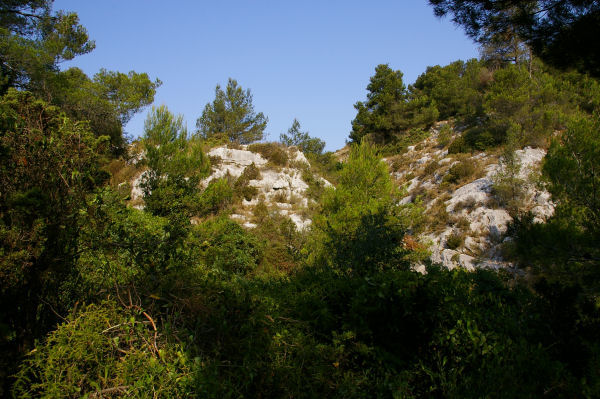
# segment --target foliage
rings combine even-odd
[[[374,148],[366,142],[352,147],[348,161],[341,169],[338,187],[326,190],[321,200],[321,212],[313,221],[315,234],[312,239],[311,256],[317,264],[327,265],[345,273],[362,275],[372,273],[383,267],[395,267],[394,262],[389,263],[392,258],[402,265],[402,257],[405,252],[400,243],[403,236],[410,223],[409,208],[397,206],[398,193],[391,180],[385,164],[376,156]]]
[[[18,358],[13,352],[19,348],[27,348],[32,339],[46,332],[56,320],[52,308],[62,310],[66,306],[58,286],[71,275],[73,262],[77,255],[76,241],[78,236],[77,215],[85,203],[85,195],[104,182],[108,177],[100,168],[108,137],[95,138],[84,123],[72,121],[57,109],[34,97],[31,93],[11,90],[0,99],[0,184],[2,188],[0,199],[0,275],[2,282],[0,301],[3,311],[0,317],[0,327],[3,331],[0,341],[1,348],[11,354],[6,356],[10,363]],[[1,369],[10,369],[4,365]]]
[[[281,144],[273,142],[274,143],[258,143],[252,144],[248,146],[248,150],[254,152],[261,154],[262,156],[273,164],[279,166],[286,166],[288,162],[289,158],[287,151],[287,148],[281,146]]]
[[[300,130],[301,126],[297,119],[294,119],[292,125],[288,130],[287,134],[283,132],[280,136],[280,142],[287,146],[296,146],[299,150],[305,154],[314,154],[321,155],[325,146],[325,142],[318,138],[310,137],[308,132],[303,132]]]
[[[114,154],[123,153],[124,142],[122,128],[133,114],[153,102],[156,89],[160,84],[159,80],[152,82],[146,74],[110,72],[103,69],[90,80],[79,68],[71,68],[65,71],[60,71],[59,64],[64,61],[92,51],[96,45],[89,39],[86,29],[80,25],[76,14],[59,12],[55,14],[50,13],[51,1],[41,0],[12,0],[2,4],[0,14],[0,94],[4,94],[11,87],[30,91],[51,104],[59,106],[72,120],[89,120],[91,130],[99,137],[110,136]]]
[[[230,78],[224,92],[218,84],[215,89],[215,99],[212,103],[208,103],[205,107],[201,117],[197,120],[196,125],[199,134],[205,139],[210,139],[216,137],[224,137],[232,142],[242,144],[248,144],[263,139],[264,131],[266,127],[268,120],[261,111],[256,115],[252,102],[252,96],[249,89],[245,91],[238,84],[236,80]]]
[[[452,184],[456,184],[460,183],[465,182],[476,174],[477,168],[476,161],[470,159],[466,159],[458,162],[449,169],[447,174],[444,176],[443,181]]]
[[[597,174],[600,144],[597,135],[599,123],[597,117],[592,119],[580,116],[571,121],[567,130],[558,139],[554,140],[545,159],[542,171],[548,182],[547,186],[556,202],[555,214],[545,224],[535,223],[533,216],[527,214],[517,218],[512,228],[514,239],[511,250],[521,265],[531,266],[536,276],[542,276],[556,283],[576,285],[581,285],[588,295],[596,297],[600,289],[598,270],[600,255],[597,244],[600,237],[599,233],[597,188],[599,183]]]
[[[418,77],[411,89],[415,93],[420,96],[425,96],[431,99],[439,112],[439,118],[443,120],[455,116],[460,116],[464,118],[472,118],[481,114],[481,95],[489,83],[487,76],[488,72],[481,62],[475,59],[465,62],[458,60],[444,67],[438,66],[428,67],[426,71]]]
[[[312,228],[298,232],[293,222],[261,201],[253,210],[254,229],[245,229],[228,216],[236,201],[256,195],[249,182],[260,174],[253,164],[235,181],[229,176],[211,181],[202,192],[200,184],[210,167],[198,136],[188,136],[181,117],[172,115],[165,106],[152,109],[144,127],[145,211],[127,207],[122,195],[106,187],[109,171],[125,176],[132,172],[126,159],[107,159],[109,140],[115,155],[125,121],[151,101],[158,85],[143,74],[102,71],[91,79],[75,68],[60,72],[56,63],[91,50],[93,46],[74,14],[50,15],[49,1],[13,0],[0,4],[0,61],[3,96],[0,101],[0,293],[0,384],[0,396],[31,397],[206,397],[459,398],[600,397],[599,227],[598,186],[598,120],[600,84],[593,78],[574,72],[556,72],[533,59],[495,66],[476,60],[431,67],[406,89],[400,72],[381,64],[371,79],[367,101],[357,103],[352,146],[347,163],[341,163],[295,123],[282,140],[312,143],[303,173],[315,201]],[[522,187],[514,150],[525,144],[545,145],[553,137],[543,171],[557,211],[544,225],[530,215],[516,212],[504,248],[524,269],[527,277],[490,270],[446,270],[427,264],[425,275],[410,270],[412,265],[425,262],[426,248],[416,239],[424,213],[419,204],[399,205],[401,196],[376,153],[397,151],[427,136],[426,128],[439,118],[450,118],[437,139],[449,145],[452,125],[460,135],[448,147],[456,153],[503,145],[502,170],[494,184],[495,194],[518,201]],[[262,136],[267,119],[252,110],[251,96],[230,79],[226,93],[221,89],[198,122],[203,144],[227,140],[246,144]],[[451,167],[445,181],[457,184],[478,175],[478,164],[466,160]],[[276,142],[252,145],[274,165],[288,165],[288,153]],[[426,212],[432,224],[449,224],[443,195]],[[461,246],[467,222],[462,220],[445,242],[449,248]],[[326,189],[314,171],[337,185]],[[369,142],[380,142],[386,146],[374,149]],[[436,169],[433,161],[424,170]]]
[[[369,135],[366,129],[362,131],[375,142],[384,145],[384,153],[392,154],[400,151],[407,135],[410,140],[416,140],[416,132],[429,126],[432,121],[452,118],[454,126],[458,126],[464,132],[449,147],[449,153],[467,152],[501,146],[511,137],[517,140],[517,145],[546,147],[553,132],[564,128],[566,120],[580,112],[591,114],[598,111],[597,97],[600,92],[597,80],[575,72],[559,72],[544,65],[537,59],[527,59],[527,65],[523,62],[503,64],[491,70],[486,62],[472,59],[466,62],[457,61],[445,66],[431,66],[405,91],[402,101],[403,117],[395,120],[412,121],[392,133]],[[378,110],[370,120],[392,121],[388,111],[394,107],[382,103],[376,106]],[[356,119],[365,121],[369,114],[364,106],[363,117]],[[370,131],[375,133],[376,129],[372,124]]]
[[[521,164],[519,159],[515,152],[515,145],[507,145],[504,150],[500,162],[500,169],[493,177],[492,192],[496,198],[511,214],[516,215],[518,211],[522,208],[523,201],[526,194],[526,181],[520,177]]]
[[[455,232],[451,234],[446,238],[446,244],[447,248],[452,249],[456,249],[462,245],[464,241],[464,235]]]
[[[45,0],[13,0],[3,2],[0,6],[0,25],[12,32],[24,35],[31,32],[35,27],[35,22],[47,15],[50,11],[51,1]]]
[[[594,233],[600,232],[600,177],[597,173],[600,169],[600,141],[598,134],[600,127],[600,117],[592,119],[580,117],[571,122],[561,141],[555,140],[550,147],[544,165],[543,170],[550,180],[549,189],[555,198],[561,201],[564,206],[572,207],[575,213],[581,213],[585,221],[585,227]]]
[[[202,256],[207,266],[224,272],[245,274],[253,271],[257,267],[261,260],[263,252],[264,244],[255,237],[247,232],[237,223],[231,220],[227,217],[220,217],[206,222],[193,232],[197,240],[202,243]]]
[[[381,64],[376,67],[374,76],[370,77],[370,82],[367,87],[368,93],[366,102],[358,102],[354,105],[358,113],[352,123],[352,131],[349,138],[354,142],[360,143],[365,136],[369,135],[375,143],[382,144],[389,142],[397,135],[401,135],[404,131],[412,127],[426,126],[437,120],[438,112],[428,101],[422,97],[409,101],[409,95],[402,79],[403,75],[401,71],[394,71],[386,64]]]
[[[110,135],[112,144],[118,150],[123,150],[123,136],[122,127],[130,120],[133,115],[152,102],[157,89],[161,83],[158,79],[152,83],[147,74],[131,71],[127,74],[101,69],[91,80],[79,68],[71,68],[50,77],[47,83],[53,99],[53,103],[58,105],[73,118],[80,120],[89,120],[92,131],[98,135]]]
[[[1,66],[0,71],[1,95],[10,87],[16,87],[38,93],[48,94],[44,88],[44,82],[50,77],[56,73],[58,63],[65,60],[72,60],[75,56],[88,53],[94,49],[95,43],[88,38],[87,31],[80,24],[76,14],[60,12],[54,15],[49,14],[50,1],[17,1],[13,8],[7,4],[3,4],[2,21],[7,25],[0,26],[0,46],[2,50],[0,57]],[[20,12],[19,8],[29,6],[32,13]]]
[[[183,117],[172,115],[165,106],[153,107],[145,122],[143,139],[146,152],[146,162],[149,169],[144,174],[142,185],[144,192],[144,199],[147,209],[154,214],[164,216],[175,213],[183,212],[189,215],[197,209],[199,192],[198,186],[201,178],[207,175],[210,168],[208,159],[202,151],[201,143],[194,137],[188,138],[187,129],[183,124]]]
[[[210,182],[202,193],[200,199],[200,214],[216,214],[225,209],[231,204],[233,200],[234,192],[228,180],[223,178],[211,180]]]
[[[514,32],[533,49],[535,54],[549,64],[564,69],[576,68],[595,76],[600,76],[598,49],[594,46],[589,45],[599,34],[600,5],[594,0],[530,0],[526,1],[508,0],[484,0],[429,0],[437,17],[451,14],[454,22],[464,27],[468,36],[481,43],[488,43],[498,36]]]
[[[71,314],[68,319],[49,335],[45,342],[38,344],[23,363],[17,376],[14,391],[15,395],[22,398],[41,397],[62,397],[69,398],[110,396],[117,394],[138,398],[146,398],[150,392],[159,397],[179,397],[184,394],[188,382],[191,363],[179,345],[169,342],[150,315],[141,308],[134,306],[122,307],[111,300],[92,305]]]
[[[234,183],[233,188],[234,192],[234,196],[239,200],[243,199],[250,200],[257,194],[258,190],[257,188],[249,185],[250,180],[260,179],[260,172],[254,163],[252,163],[246,167],[242,173]]]
[[[438,141],[438,145],[443,148],[449,145],[452,138],[452,131],[453,133],[452,127],[448,124],[446,123],[441,126],[439,130],[437,139]]]
[[[171,284],[171,278],[181,275],[193,260],[197,260],[197,254],[184,248],[184,242],[188,237],[189,221],[179,218],[165,218],[125,206],[113,191],[104,190],[89,198],[87,208],[80,212],[80,235],[78,245],[80,253],[76,263],[77,281],[75,288],[64,284],[64,290],[71,289],[75,290],[80,298],[96,299],[97,292],[122,287],[136,286],[143,292],[148,291],[156,293],[159,287]]]

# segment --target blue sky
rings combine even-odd
[[[214,90],[217,83],[225,87],[228,77],[235,78],[242,87],[252,89],[255,112],[262,112],[269,118],[267,140],[277,141],[281,132],[286,132],[296,117],[304,129],[326,141],[328,150],[336,150],[345,144],[355,113],[353,104],[365,98],[367,85],[376,65],[386,63],[404,73],[405,84],[412,83],[429,65],[446,65],[455,60],[477,57],[477,48],[463,33],[448,20],[437,20],[426,0],[401,0],[343,1],[331,0],[292,2],[283,0],[208,1],[172,0],[54,0],[54,10],[76,11],[91,37],[96,41],[96,50],[61,66],[78,66],[91,76],[101,68],[112,70],[145,72],[163,82],[155,98],[155,105],[166,104],[173,113],[183,114],[191,132],[206,103],[214,100]],[[147,108],[126,125],[126,131],[135,137],[142,134]]]

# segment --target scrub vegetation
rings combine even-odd
[[[51,14],[50,0],[14,0],[0,4],[0,396],[21,398],[182,397],[231,398],[465,398],[600,397],[600,90],[595,57],[577,47],[569,53],[574,66],[553,63],[555,47],[544,48],[538,36],[562,20],[540,21],[529,32],[515,15],[555,2],[430,1],[438,14],[451,13],[483,45],[482,58],[430,67],[411,85],[405,86],[401,72],[379,64],[367,87],[367,100],[357,102],[347,159],[340,163],[332,153],[323,153],[324,142],[302,131],[297,119],[279,143],[259,143],[269,118],[254,111],[251,93],[230,78],[224,91],[217,85],[214,101],[206,105],[193,133],[165,106],[151,108],[141,140],[130,145],[122,127],[139,110],[152,103],[160,81],[142,73],[105,71],[90,78],[77,68],[61,71],[57,63],[93,51],[94,45],[74,13]],[[518,270],[449,270],[429,262],[426,243],[419,242],[415,233],[436,222],[418,201],[406,205],[381,156],[394,157],[427,137],[430,127],[441,121],[440,146],[458,154],[487,150],[507,154],[494,188],[497,199],[515,209],[506,251]],[[295,145],[335,187],[327,187],[306,168],[303,175],[309,186],[311,227],[299,231],[291,220],[259,203],[254,209],[254,229],[245,228],[229,216],[236,204],[254,195],[248,183],[260,173],[253,164],[237,180],[228,175],[201,185],[210,172],[209,148],[226,143],[233,147],[247,144],[277,168],[290,164],[285,146]],[[556,203],[556,213],[544,223],[534,222],[533,215],[519,212],[520,184],[509,154],[526,145],[547,148],[540,179]],[[599,19],[596,2],[558,2],[575,4],[560,10],[574,13],[571,36],[585,32],[586,21]],[[471,160],[450,165],[442,183],[452,186],[476,179],[482,166]],[[134,208],[120,182],[131,178],[134,160],[142,167],[143,209]],[[486,27],[487,37],[465,23],[465,8],[470,4]],[[465,222],[458,219],[448,247],[464,246]],[[560,46],[565,37],[558,35],[549,45]],[[504,12],[502,20],[490,19],[491,12]],[[430,172],[441,165],[428,162]]]

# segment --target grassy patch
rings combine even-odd
[[[282,145],[278,143],[257,143],[249,145],[248,148],[249,151],[255,152],[260,154],[271,163],[278,166],[286,166],[289,160],[287,149]]]

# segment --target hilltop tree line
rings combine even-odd
[[[299,232],[290,220],[260,204],[254,209],[255,230],[246,229],[229,217],[233,204],[243,199],[258,171],[249,166],[236,181],[226,176],[201,186],[214,161],[205,154],[208,147],[226,144],[236,147],[263,139],[267,118],[253,108],[251,93],[231,78],[224,89],[217,85],[214,100],[206,105],[193,133],[165,106],[150,109],[139,141],[130,145],[123,128],[133,114],[150,105],[161,82],[143,73],[102,70],[91,78],[76,67],[61,71],[60,62],[93,51],[94,45],[74,13],[52,13],[49,0],[13,0],[0,3],[0,348],[0,395],[19,397],[327,397],[360,398],[596,397],[600,395],[600,310],[598,304],[598,235],[599,85],[591,70],[557,71],[535,51],[512,56],[502,49],[531,46],[519,30],[517,47],[486,39],[485,58],[429,68],[413,85],[405,86],[401,72],[380,64],[369,82],[367,100],[357,103],[348,161],[336,162],[319,139],[311,137],[296,120],[279,141],[307,152],[315,167],[330,174],[337,187],[326,188],[306,168],[303,172],[313,201],[311,229]],[[557,204],[557,214],[545,224],[534,224],[526,214],[517,218],[512,229],[519,265],[535,269],[525,275],[488,270],[448,270],[426,263],[426,275],[413,271],[412,265],[427,259],[427,248],[412,235],[426,212],[419,203],[401,205],[402,191],[396,187],[379,155],[400,150],[423,136],[434,122],[449,119],[465,128],[450,146],[452,151],[479,151],[514,143],[548,147],[544,176]],[[128,205],[130,198],[113,179],[135,161],[142,165],[143,211]],[[437,13],[459,12],[474,2],[434,2]],[[139,147],[143,155],[137,160],[129,151]]]

